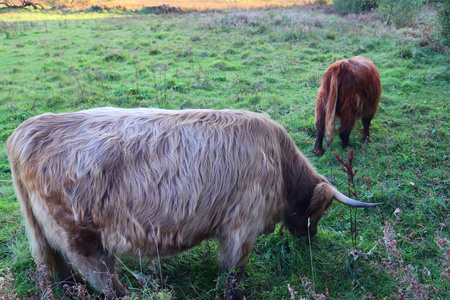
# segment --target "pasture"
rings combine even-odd
[[[350,138],[350,147],[354,148],[355,185],[360,201],[386,203],[382,207],[353,210],[338,203],[321,219],[317,236],[312,239],[294,237],[279,227],[272,234],[260,237],[255,245],[243,278],[244,293],[248,299],[298,299],[303,298],[356,299],[369,298],[384,299],[445,299],[450,297],[449,164],[450,119],[449,57],[430,45],[426,22],[434,13],[424,10],[422,20],[426,25],[400,29],[385,26],[374,13],[344,17],[319,10],[302,8],[271,8],[267,9],[231,10],[162,15],[120,13],[67,12],[0,12],[0,181],[0,299],[45,297],[46,291],[41,290],[39,271],[35,268],[29,250],[22,215],[12,187],[10,169],[6,154],[6,140],[19,124],[30,117],[46,112],[66,112],[101,106],[130,107],[245,109],[266,114],[285,127],[300,149],[318,170],[343,192],[349,188],[347,178],[334,154],[347,158],[347,151],[341,148],[339,138],[322,157],[314,157],[314,104],[322,74],[331,63],[338,59],[361,55],[373,61],[379,71],[383,88],[379,109],[371,128],[372,143],[364,144],[360,142],[362,125],[359,121]],[[181,299],[210,299],[222,296],[225,277],[217,262],[217,243],[211,241],[173,258],[156,258],[152,260],[121,258],[119,277],[132,293],[132,298]],[[90,294],[78,293],[80,299],[90,299],[96,295],[88,288]],[[352,234],[353,222],[358,230]]]

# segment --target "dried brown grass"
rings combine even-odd
[[[429,299],[436,298],[444,292],[447,280],[450,284],[450,243],[447,237],[442,237],[440,233],[436,231],[435,241],[442,253],[442,257],[438,263],[442,269],[440,282],[435,285],[431,284],[430,273],[427,267],[420,267],[410,264],[406,264],[403,258],[403,251],[396,246],[398,245],[397,234],[395,228],[397,221],[386,221],[383,230],[383,236],[380,243],[383,247],[387,257],[383,258],[378,265],[380,273],[385,272],[391,275],[395,282],[399,299]]]
[[[98,1],[98,3],[109,7],[121,5],[130,8],[139,8],[145,6],[158,6],[164,4],[168,4],[185,9],[208,10],[235,8],[244,8],[242,9],[252,8],[269,7],[280,6],[284,7],[289,6],[295,6],[308,5],[317,3],[317,0],[258,0],[254,1],[236,0],[232,1],[216,0],[193,0],[189,1],[179,0],[161,1],[157,0],[131,0],[127,1],[119,0],[114,0],[110,1]]]

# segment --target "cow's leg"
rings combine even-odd
[[[228,300],[241,299],[245,299],[245,295],[244,297],[241,287],[240,289],[240,284],[242,279],[242,275],[245,269],[245,267],[240,267],[233,270],[227,270],[228,275],[226,289],[226,299]]]
[[[325,126],[325,110],[321,106],[316,104],[316,110],[315,114],[316,114],[315,122],[316,134],[316,138],[314,148],[314,153],[318,156],[319,156],[323,155],[324,151],[322,146],[323,142]]]
[[[372,116],[370,117],[363,117],[362,119],[363,129],[362,138],[363,142],[365,142],[369,141],[369,139],[370,133],[369,135],[370,126],[372,118]]]
[[[316,129],[316,138],[314,148],[314,153],[318,156],[324,155],[323,154],[324,152],[322,144],[323,144],[324,132],[325,131],[321,130]]]
[[[340,119],[339,135],[342,143],[342,148],[347,148],[349,145],[349,140],[350,134],[355,124],[357,116],[356,112],[351,111],[347,114],[343,115]]]
[[[127,294],[127,292],[118,280],[115,268],[115,258],[106,251],[102,243],[101,235],[97,228],[90,223],[76,223],[70,214],[61,206],[50,207],[45,204],[48,202],[58,203],[57,199],[53,199],[49,200],[40,198],[40,194],[36,193],[30,196],[30,210],[25,211],[31,216],[29,220],[32,231],[30,235],[30,242],[36,262],[39,266],[42,262],[49,267],[48,274],[52,271],[56,274],[61,282],[60,285],[71,284],[75,281],[70,270],[80,271],[81,275],[86,277],[87,281],[96,289],[100,292],[104,292],[108,297],[123,296]],[[45,224],[46,231],[44,233],[41,228],[45,227],[39,224]]]
[[[342,146],[344,149],[348,147],[349,145],[349,137],[351,132],[347,131],[344,131],[339,133],[342,145]]]
[[[255,239],[246,237],[241,240],[239,232],[235,232],[235,233],[220,239],[220,259],[229,274],[228,276],[226,288],[226,300],[240,300],[245,298],[240,286],[243,272],[245,269],[252,246]]]
[[[44,256],[44,264],[50,268],[50,271],[53,271],[55,276],[55,280],[58,284],[63,292],[66,293],[66,286],[71,286],[75,284],[75,277],[66,260],[61,253],[57,251],[50,247],[49,247],[44,250],[45,251]]]
[[[57,220],[53,217],[46,203],[51,202],[44,198],[38,193],[26,193],[21,182],[18,182],[20,194],[23,199],[27,199],[23,207],[25,213],[27,217],[27,222],[29,230],[29,240],[33,257],[36,263],[38,272],[48,280],[48,284],[55,282],[64,290],[64,285],[71,285],[75,283],[75,279],[71,269],[68,263],[68,259],[64,254],[63,247],[67,233],[59,224]],[[42,230],[46,227],[46,231]]]
[[[103,245],[101,234],[96,227],[89,223],[82,223],[84,224],[68,229],[68,234],[71,238],[65,246],[63,253],[65,253],[72,269],[80,271],[81,275],[85,277],[86,279],[97,291],[102,292],[109,298],[120,297],[129,294],[119,281],[116,271],[114,254],[108,252]]]
[[[52,289],[51,284],[55,282],[57,283],[63,292],[66,293],[65,286],[72,286],[75,282],[75,278],[66,260],[62,254],[51,246],[43,235],[39,237],[39,242],[33,250],[33,255],[35,259],[37,270],[39,274],[40,278],[44,278],[46,279],[44,288]],[[32,245],[35,241],[34,237],[30,234],[30,241]],[[39,246],[38,250],[36,247]]]

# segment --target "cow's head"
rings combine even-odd
[[[294,236],[313,236],[317,233],[319,220],[321,219],[324,213],[331,205],[333,199],[353,207],[371,207],[383,204],[384,203],[368,203],[357,201],[346,196],[341,193],[327,181],[316,184],[312,192],[307,196],[311,197],[309,201],[297,201],[290,203],[284,217],[284,224]]]

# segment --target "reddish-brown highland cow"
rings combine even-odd
[[[362,137],[363,141],[367,141],[369,134],[369,128],[372,120],[377,110],[382,90],[379,74],[374,64],[369,60],[361,56],[357,56],[352,58],[339,60],[334,63],[327,69],[322,78],[322,83],[319,89],[316,101],[315,115],[316,137],[314,149],[315,154],[320,156],[324,152],[322,147],[323,137],[325,136],[327,150],[329,150],[334,139],[335,117],[340,119],[339,134],[342,144],[344,148],[348,147],[350,134],[358,118],[362,118],[363,130]]]
[[[81,273],[96,290],[105,292],[109,298],[129,294],[118,280],[115,264],[116,255],[128,255],[152,257],[174,255],[207,239],[217,239],[220,246],[219,257],[225,268],[234,270],[227,282],[227,299],[243,299],[240,278],[255,240],[260,234],[272,232],[280,220],[294,235],[316,235],[319,220],[334,198],[350,206],[365,207],[377,205],[360,202],[344,196],[311,166],[282,127],[264,116],[247,111],[207,110],[170,111],[151,109],[131,109],[100,108],[75,113],[45,114],[27,120],[17,128],[7,142],[7,149],[15,187],[27,224],[32,252],[37,264],[45,263],[57,277],[62,286],[75,280],[72,272]]]

